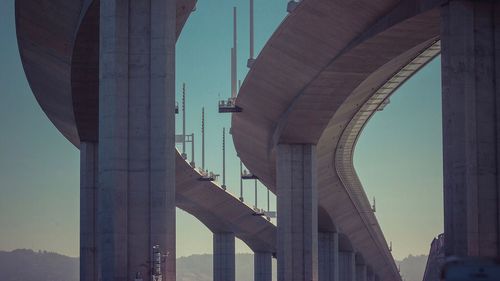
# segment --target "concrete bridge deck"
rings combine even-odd
[[[17,0],[16,5],[16,20],[18,41],[23,65],[31,88],[41,107],[60,132],[78,148],[83,141],[97,142],[98,130],[98,35],[99,1],[79,0],[68,1],[64,0],[59,1]],[[176,152],[176,205],[194,216],[215,233],[224,232],[233,233],[256,252],[275,252],[275,226],[264,217],[252,215],[256,212],[251,208],[213,182],[200,181],[200,173],[190,165]],[[182,28],[195,4],[195,0],[177,0],[177,36],[180,36]]]
[[[344,1],[308,0],[300,3],[278,28],[262,50],[242,85],[236,104],[243,111],[232,116],[232,134],[235,146],[244,164],[272,190],[276,192],[276,149],[279,144],[316,144],[319,206],[321,215],[318,224],[320,229],[331,231],[336,227],[350,239],[355,249],[383,280],[401,280],[398,271],[378,223],[355,172],[352,162],[352,151],[364,125],[383,102],[397,87],[439,53],[440,17],[437,1]]]

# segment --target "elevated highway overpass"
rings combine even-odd
[[[318,206],[321,213],[317,227],[322,232],[342,232],[347,236],[366,263],[380,273],[381,280],[399,280],[400,276],[371,206],[356,175],[352,161],[354,147],[363,127],[370,118],[387,100],[394,90],[439,53],[440,15],[436,0],[433,6],[429,1],[342,1],[310,0],[301,2],[276,30],[259,55],[242,85],[236,104],[243,111],[232,116],[232,135],[238,154],[247,167],[278,195],[278,223],[283,213],[295,213],[280,207],[280,190],[278,186],[280,169],[280,146],[288,145],[293,149],[315,145],[316,163],[303,165],[316,165],[312,169],[317,175],[317,190]],[[292,204],[292,208],[312,208],[292,197],[291,202],[281,204]],[[287,264],[281,269],[283,275],[292,276],[296,267]],[[293,226],[300,228],[296,221],[297,213],[288,218]],[[320,276],[331,270],[319,267]],[[304,246],[304,253],[314,246],[308,240],[309,246]],[[301,161],[299,156],[292,155],[292,162]],[[304,261],[306,268],[316,261]],[[280,245],[285,249],[291,249],[294,245]],[[297,169],[293,173],[302,173]]]
[[[96,213],[97,177],[98,108],[99,60],[99,1],[38,1],[22,0],[16,2],[16,22],[19,47],[24,68],[31,88],[41,107],[60,132],[72,143],[81,150],[81,219],[80,280],[97,280],[97,257],[96,252],[98,245]],[[175,160],[176,174],[176,206],[195,217],[214,233],[214,274],[232,271],[227,266],[232,256],[233,278],[234,280],[234,237],[239,238],[256,253],[256,262],[262,265],[258,269],[266,276],[271,274],[271,257],[275,250],[276,227],[264,217],[255,215],[254,209],[220,187],[217,183],[209,181],[200,181],[201,173],[188,163],[176,152]],[[181,32],[182,28],[195,4],[195,0],[178,0],[177,5],[177,37]]]
[[[381,108],[394,90],[438,54],[442,44],[443,54],[443,87],[445,171],[445,210],[448,254],[492,256],[498,247],[498,231],[492,230],[498,222],[489,205],[477,203],[494,192],[494,179],[480,171],[493,170],[496,164],[484,156],[495,150],[492,131],[496,132],[495,105],[496,78],[495,41],[500,25],[498,18],[499,5],[490,1],[380,0],[333,1],[329,0],[305,0],[300,2],[278,28],[259,55],[242,85],[236,104],[243,111],[232,116],[232,134],[238,155],[253,174],[278,196],[278,230],[263,218],[248,216],[252,210],[214,184],[196,181],[197,174],[180,156],[176,156],[177,205],[193,214],[216,233],[237,235],[255,251],[267,253],[266,265],[272,252],[277,254],[279,280],[318,280],[357,280],[400,280],[394,261],[352,164],[352,153],[362,128],[377,109]],[[81,175],[96,173],[97,140],[106,140],[99,116],[99,70],[103,62],[99,54],[99,46],[107,48],[96,34],[112,26],[99,27],[98,1],[45,1],[17,0],[16,5],[16,20],[20,50],[28,80],[38,101],[51,120],[66,138],[89,153],[81,156],[91,158]],[[177,37],[194,4],[191,0],[177,0],[176,31]],[[84,193],[96,188],[96,182],[82,183]],[[463,104],[472,104],[477,108],[486,108],[482,116]],[[486,185],[485,189],[473,188],[471,177]],[[471,162],[471,154],[478,162],[464,172],[460,168]],[[223,246],[232,240],[223,234],[217,239]],[[226,266],[217,280],[235,280],[223,272]],[[215,199],[209,202],[195,195],[202,193]],[[90,211],[87,221],[89,228],[96,216]],[[470,138],[485,142],[479,149],[477,142],[464,141]],[[172,270],[169,266],[166,279],[173,280]],[[488,92],[477,101],[473,96]],[[120,13],[103,7],[114,16]],[[95,270],[96,261],[86,265]],[[486,31],[475,37],[474,30]],[[118,77],[103,77],[116,82]]]
[[[422,0],[382,1],[341,1],[309,0],[289,5],[291,12],[266,44],[243,83],[236,105],[243,112],[233,115],[232,132],[235,146],[244,164],[278,195],[278,273],[281,280],[315,279],[316,243],[325,243],[315,236],[314,230],[318,228],[323,232],[341,231],[347,235],[366,262],[381,271],[384,280],[399,280],[399,276],[384,238],[352,164],[353,149],[362,129],[375,111],[384,107],[391,93],[442,50],[445,225],[447,255],[490,257],[498,257],[499,242],[498,221],[498,186],[495,157],[497,140],[496,99],[498,88],[497,68],[500,5],[493,1],[429,1]],[[322,267],[320,256],[319,276],[331,274],[331,268]],[[298,259],[279,259],[295,252]],[[315,209],[319,209],[319,221],[315,221]]]

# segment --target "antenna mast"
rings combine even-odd
[[[222,182],[222,187],[225,191],[226,188],[225,173],[225,160],[226,162],[225,155],[225,127],[223,127],[222,136],[222,162],[222,178],[223,184]]]
[[[243,202],[243,178],[241,176],[243,173],[242,163],[240,159],[240,196],[239,200]]]
[[[195,148],[194,133],[192,133],[191,136],[191,153],[192,151],[191,158],[191,163],[190,163],[193,168],[195,168]]]
[[[251,68],[254,62],[254,0],[250,0],[250,24],[250,51],[249,58],[247,62],[247,67],[250,68]]]
[[[257,210],[258,206],[258,200],[257,185],[257,179],[254,180],[255,186],[255,207]]]
[[[270,211],[270,192],[268,188],[267,189],[267,210],[269,214]]]
[[[185,88],[185,83],[183,83],[182,94],[182,156],[185,160],[187,158],[186,149],[186,119],[185,100],[185,93],[186,95]]]
[[[237,12],[236,7],[233,7],[233,46],[231,50],[231,60],[232,58],[231,67],[232,72],[231,75],[232,80],[231,83],[231,96],[232,98],[236,98],[237,90],[236,86],[237,76]]]
[[[201,127],[202,135],[202,170],[205,171],[205,120],[204,107],[202,107],[202,123]]]

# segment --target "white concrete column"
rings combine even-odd
[[[356,281],[368,281],[367,278],[367,270],[366,265],[362,264],[356,264]]]
[[[175,38],[176,0],[111,0],[100,2],[99,130],[99,191],[98,222],[100,265],[101,279],[107,281],[132,281],[138,272],[145,281],[151,278],[153,246],[158,245],[161,254],[165,256],[165,262],[161,262],[162,281],[175,281],[175,145],[174,141],[175,129]]]
[[[299,145],[278,144],[277,149],[276,177],[277,191],[277,247],[278,281],[318,281],[318,276],[318,224],[317,219],[318,215],[316,165],[315,146],[307,144]]]
[[[500,3],[496,1],[472,0],[454,0],[442,5],[442,72],[443,142],[445,233],[445,255],[492,257],[500,256],[499,237],[500,144]]]
[[[340,250],[339,255],[339,280],[342,281],[356,281],[355,255],[355,253],[351,251],[345,252]]]
[[[213,280],[222,281],[235,281],[235,237],[234,233],[214,233],[213,238]]]
[[[96,228],[97,183],[98,168],[97,163],[97,144],[93,142],[81,142],[80,147],[80,281],[98,281],[97,258],[97,244],[95,232]]]
[[[254,281],[271,281],[272,279],[272,254],[268,252],[255,252],[254,255]]]
[[[339,250],[338,237],[338,233],[334,232],[318,232],[318,275],[319,281],[339,281],[339,260],[338,256]]]

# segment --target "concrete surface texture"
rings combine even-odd
[[[500,61],[500,3],[493,1],[450,1],[442,10],[442,49],[443,103],[443,136],[445,231],[445,255],[496,257],[500,256],[499,233],[499,165],[498,112],[500,108],[498,102],[500,79],[499,73]]]
[[[318,224],[317,205],[316,160],[315,145],[296,145],[278,144],[277,171],[277,238],[278,281],[318,280]]]
[[[337,232],[321,232],[321,230],[318,234],[318,280],[323,281],[339,281],[339,245],[338,236],[339,236]]]
[[[400,70],[409,64],[423,52],[435,44],[440,34],[440,14],[438,1],[355,1],[344,2],[321,0],[301,1],[291,14],[281,24],[262,50],[243,83],[236,104],[244,110],[232,116],[232,135],[235,146],[244,164],[272,190],[276,192],[278,176],[277,153],[280,144],[317,144],[317,158],[319,208],[326,214],[318,220],[319,229],[329,229],[331,225],[336,225],[341,233],[345,233],[370,266],[385,280],[400,280],[400,276],[379,225],[361,186],[349,186],[341,180],[339,169],[355,175],[351,157],[339,165],[335,161],[337,147],[346,127],[369,98],[373,95]],[[409,71],[409,76],[417,71],[418,67]]]
[[[243,84],[236,105],[244,110],[232,116],[232,135],[238,153],[245,165],[278,195],[278,231],[264,218],[253,216],[250,208],[214,184],[197,181],[198,172],[167,147],[173,147],[173,53],[176,39],[195,4],[193,0],[167,0],[100,2],[96,0],[16,0],[16,27],[23,66],[35,96],[49,118],[66,138],[81,149],[82,280],[91,280],[99,271],[106,280],[125,280],[137,271],[148,273],[141,264],[151,257],[151,245],[158,244],[170,255],[174,254],[175,204],[196,216],[215,233],[230,233],[246,242],[256,253],[277,251],[280,280],[336,280],[337,270],[326,270],[325,264],[338,265],[339,280],[400,280],[394,261],[352,164],[352,152],[362,128],[376,110],[394,90],[440,52],[438,39],[442,39],[443,61],[443,115],[446,255],[494,257],[499,255],[496,113],[498,32],[500,4],[490,1],[455,0],[365,0],[343,1],[317,0],[301,1],[278,28],[257,58]],[[174,280],[173,258],[169,257],[163,272],[166,280]],[[325,233],[343,234],[337,250]],[[318,252],[317,243],[332,249]],[[356,266],[354,250],[363,261]],[[346,238],[351,245],[349,250],[342,246]],[[117,247],[117,241],[126,241],[126,247]],[[213,200],[203,200],[209,194]],[[97,229],[99,236],[91,235]]]
[[[441,272],[446,260],[445,253],[445,238],[443,233],[437,236],[439,237],[434,238],[431,245],[426,265],[422,280],[425,281],[437,281],[441,279]]]
[[[269,252],[255,252],[254,255],[254,281],[271,281],[272,279],[272,254]]]
[[[375,277],[371,268],[367,267],[367,280],[370,281],[375,281],[374,277]]]
[[[149,1],[102,1],[100,7],[99,121],[98,154],[98,227],[99,277],[103,280],[131,280],[138,274],[144,276],[161,275],[165,281],[175,280],[175,118],[174,112],[175,104],[175,0],[153,0]],[[158,261],[160,269],[150,270],[155,264],[153,246],[158,246],[163,260]]]
[[[98,99],[97,91],[98,80],[97,71],[99,59],[95,59],[98,48],[98,37],[96,40],[94,30],[99,27],[95,20],[99,14],[97,1],[85,1],[65,2],[66,13],[67,17],[57,17],[52,14],[55,10],[44,8],[54,3],[31,2],[27,0],[17,2],[19,39],[21,52],[28,50],[38,55],[32,56],[22,56],[26,71],[31,84],[40,103],[51,119],[66,137],[77,146],[81,139],[88,141],[96,141],[98,135],[96,126],[97,114],[79,109],[86,108],[95,110],[99,106],[95,104]],[[190,201],[193,194],[187,191],[183,206],[192,213],[200,216],[202,221],[207,225],[211,225],[217,228],[224,224],[224,229],[236,227],[234,223],[213,223],[217,220],[224,222],[228,220],[213,212],[212,208],[206,208],[195,200],[196,204]],[[33,24],[40,24],[46,27],[47,32],[51,30],[57,18],[67,21],[68,30],[49,41],[44,41],[26,30],[33,29]],[[192,1],[178,1],[177,10],[177,35],[191,9],[183,4],[194,5]],[[257,241],[273,241],[270,239],[250,238],[254,232],[249,231],[248,228],[243,228],[240,232],[244,237],[245,242],[250,241],[248,245],[266,244]],[[51,48],[52,42],[74,42],[73,50],[60,48]],[[54,72],[40,72],[40,65],[48,65],[63,62]],[[36,21],[27,21],[22,19],[29,17],[39,19],[40,23]],[[47,86],[55,87],[57,91],[48,91]],[[48,94],[60,93],[57,99]],[[48,49],[55,52],[49,55],[44,54]],[[30,7],[34,7],[38,4],[44,4],[35,9],[27,9]],[[70,55],[73,54],[74,61],[70,63]],[[187,174],[195,175],[196,173],[187,172]],[[207,212],[210,215],[199,215]],[[46,76],[50,78],[38,79]],[[256,250],[262,246],[255,246]],[[45,83],[49,80],[54,83]],[[218,189],[213,189],[216,194]],[[87,58],[87,66],[84,58]],[[71,76],[71,82],[67,81]],[[184,186],[190,186],[186,182]],[[271,229],[266,233],[272,233]],[[66,74],[71,71],[71,75]]]
[[[223,190],[222,187],[213,182],[204,181],[200,181],[201,174],[195,170],[177,152],[176,161],[176,202],[178,207],[191,214],[199,220],[214,233],[223,233],[227,232],[232,233],[246,244],[249,248],[255,252],[276,252],[276,227],[265,218],[258,216],[254,216],[255,212],[251,207],[242,202],[234,195]]]
[[[98,149],[96,143],[86,142],[82,142],[80,152],[80,221],[80,281],[93,281],[98,279],[97,265],[98,263],[96,252],[97,254],[96,220],[98,177]]]
[[[367,281],[367,269],[366,265],[362,264],[356,264],[356,281]]]
[[[20,50],[24,68],[33,91],[43,109],[65,137],[86,152],[86,144],[97,143],[98,133],[98,89],[99,37],[94,37],[99,27],[99,1],[65,1],[64,4],[51,1],[16,0],[17,28]],[[264,218],[253,215],[254,211],[231,194],[226,192],[214,183],[199,181],[200,173],[195,170],[177,153],[176,158],[176,205],[196,217],[210,229],[215,232],[232,232],[255,251],[275,252],[275,226]],[[187,0],[177,0],[177,37],[196,1]],[[94,223],[91,212],[82,212],[82,234],[93,232]],[[93,165],[92,159],[85,157],[86,153],[82,152],[82,195],[86,193],[87,186],[83,181],[87,178],[84,168]],[[73,49],[53,48],[54,43],[64,43],[74,41]],[[87,250],[87,239],[82,239],[82,252],[89,252],[89,259],[95,259],[95,251]],[[97,205],[96,201],[88,201],[81,206],[88,206]],[[49,65],[58,65],[50,71],[44,71]],[[60,24],[64,25],[68,30],[55,28]],[[55,13],[59,11],[64,11],[65,18]],[[91,200],[90,196],[84,196],[82,200]],[[43,37],[31,31],[38,30]],[[72,116],[77,116],[78,126]],[[61,94],[56,99],[53,94]],[[94,262],[90,262],[86,265],[90,266]],[[51,9],[57,6],[61,9]],[[96,237],[89,237],[90,241]],[[57,33],[52,32],[57,29]]]
[[[235,281],[235,237],[233,233],[214,233],[213,238],[213,280],[228,281]]]
[[[355,257],[355,253],[351,251],[340,251],[339,254],[339,280],[352,281],[356,281],[356,270]]]

